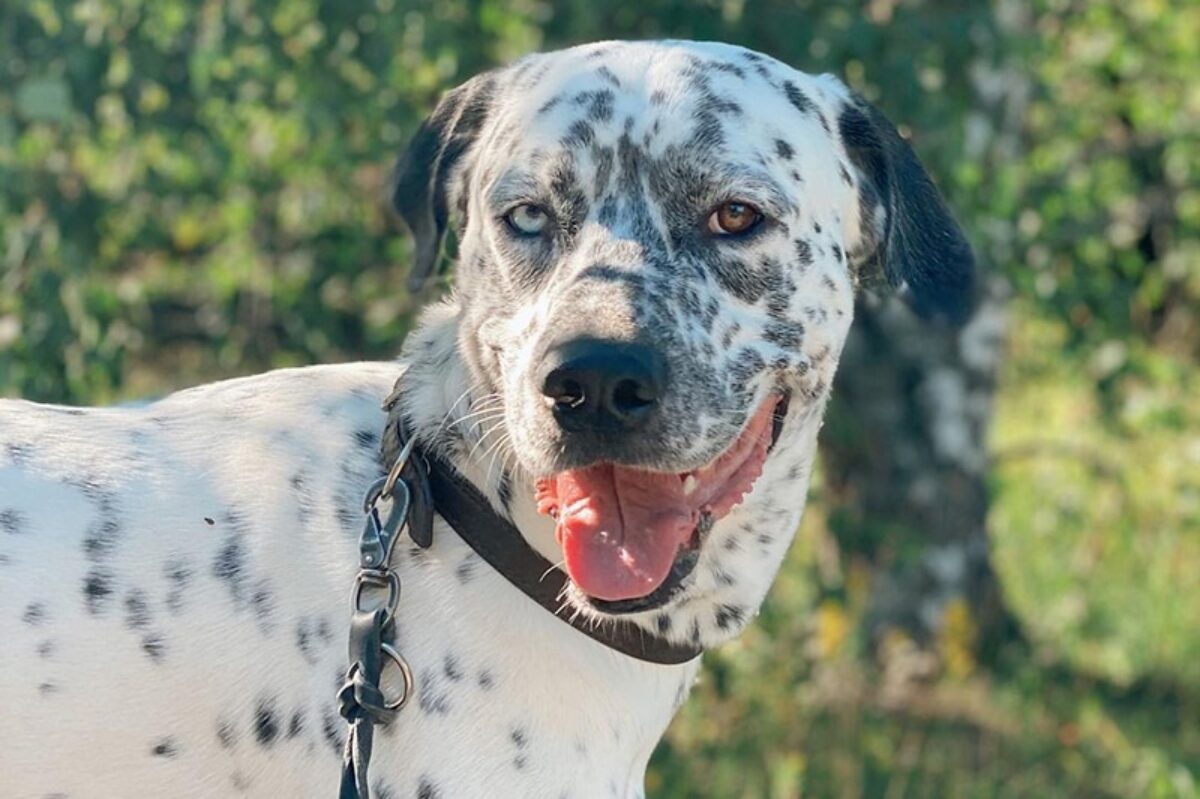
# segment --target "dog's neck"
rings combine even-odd
[[[804,505],[826,397],[822,394],[793,405],[776,446],[776,454],[770,457],[751,497],[714,526],[694,576],[693,596],[655,611],[632,614],[628,619],[672,640],[710,646],[732,638],[756,615],[797,527]],[[402,381],[400,407],[420,446],[435,451],[451,462],[488,500],[496,512],[512,521],[532,547],[551,563],[560,564],[563,556],[555,538],[555,521],[537,513],[532,478],[520,467],[504,442],[503,409],[496,398],[474,383],[459,350],[459,306],[450,298],[428,308],[406,342],[403,357],[408,365]]]
[[[419,324],[406,340],[403,357],[408,365],[402,380],[400,407],[420,446],[443,456],[485,496],[495,511],[516,525],[529,544],[551,563],[562,561],[554,536],[554,521],[537,513],[531,478],[520,468],[504,443],[503,409],[486,390],[474,384],[458,349],[458,309],[452,298],[432,306],[423,312]]]

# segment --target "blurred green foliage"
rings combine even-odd
[[[871,0],[559,2],[532,0],[9,0],[0,5],[0,392],[51,401],[105,402],[288,364],[391,356],[420,303],[402,290],[408,249],[382,203],[390,162],[439,92],[479,70],[531,50],[602,38],[683,37],[741,42],[805,69],[839,73],[910,131],[973,238],[985,264],[1012,287],[1011,340],[993,428],[992,531],[995,565],[1024,637],[991,654],[977,652],[970,610],[952,608],[934,648],[919,648],[900,633],[870,647],[861,628],[871,574],[829,534],[819,485],[802,534],[758,623],[742,640],[710,656],[702,682],[651,765],[649,792],[655,797],[1197,796],[1200,763],[1200,80],[1200,3],[1159,0]]]

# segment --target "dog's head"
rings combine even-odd
[[[852,315],[855,283],[866,270],[879,269],[927,316],[960,317],[970,304],[971,251],[911,148],[881,114],[830,76],[810,77],[762,55],[733,46],[680,42],[598,44],[535,56],[476,78],[448,94],[419,131],[397,168],[393,202],[415,236],[414,289],[435,269],[449,220],[458,218],[458,352],[468,366],[477,398],[490,397],[503,409],[504,442],[535,488],[540,511],[556,518],[558,542],[580,606],[609,614],[706,605],[713,623],[690,625],[706,642],[733,633],[760,603],[799,517],[824,403]]]

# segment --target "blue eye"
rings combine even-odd
[[[508,212],[504,218],[509,226],[517,235],[531,237],[540,235],[545,229],[549,222],[549,214],[539,206],[531,204],[523,204],[517,206]]]

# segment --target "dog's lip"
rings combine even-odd
[[[578,597],[597,610],[607,614],[616,615],[652,610],[668,603],[683,590],[699,559],[700,551],[717,516],[723,516],[739,503],[759,476],[755,473],[748,483],[737,475],[755,455],[751,447],[739,460],[727,465],[728,473],[723,483],[725,490],[714,494],[700,507],[699,520],[689,536],[678,548],[665,578],[648,593],[623,599],[603,599],[589,594],[577,584],[573,586]],[[761,457],[763,462],[778,442],[789,406],[790,391],[773,393],[775,401],[771,410],[770,439]],[[728,447],[703,467],[685,472],[667,472],[678,477],[682,484],[692,479],[694,487],[697,473],[710,468],[740,445],[745,446],[743,430]],[[557,506],[550,506],[545,501],[545,493],[539,487],[539,510],[557,518]],[[562,545],[563,528],[560,524],[557,533]]]

